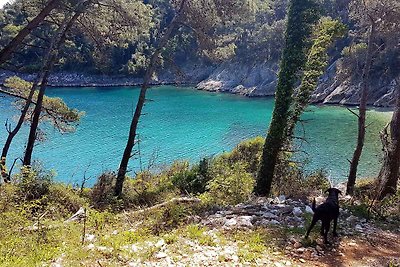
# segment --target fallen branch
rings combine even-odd
[[[77,212],[68,219],[65,221],[64,222],[64,223],[68,223],[74,221],[83,219],[86,215],[85,212],[85,208],[81,207]]]

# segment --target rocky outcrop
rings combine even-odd
[[[92,74],[80,73],[58,72],[50,75],[49,82],[48,81],[49,86],[58,87],[89,87],[94,86],[99,87],[122,86],[137,86],[141,84],[143,79],[140,77],[135,77],[127,75],[110,75]],[[216,67],[198,63],[200,64],[188,64],[178,69],[178,67],[174,69],[169,69],[161,71],[155,76],[151,84],[155,85],[170,84],[196,84],[207,78]],[[30,81],[34,81],[36,74],[17,73],[9,71],[0,72],[0,83],[3,84],[6,78],[16,75],[25,80]]]
[[[263,63],[251,64],[236,62],[227,62],[217,67],[208,78],[200,82],[197,86],[197,89],[215,92],[225,92],[253,97],[266,96],[274,96],[277,79],[278,67],[277,63]],[[339,80],[336,72],[337,60],[327,68],[326,72],[321,78],[319,84],[312,97],[311,103],[335,104],[344,105],[358,105],[360,96],[359,91],[359,87],[360,81],[352,81],[351,79],[343,80]],[[384,107],[388,107],[393,106],[394,102],[395,80],[386,76],[373,78],[370,87],[368,104],[373,106]]]
[[[198,84],[197,87],[199,90],[203,90],[215,92],[225,92],[253,97],[268,96],[273,96],[276,86],[278,65],[275,63],[267,63],[245,64],[238,62],[227,62],[220,65],[213,71],[209,77]]]
[[[312,97],[312,102],[315,103],[331,104],[350,105],[358,105],[360,96],[360,80],[350,80],[352,79],[339,80],[336,71],[337,61],[329,67],[324,75],[320,80],[319,84]],[[380,77],[375,77],[371,79],[368,96],[368,104],[373,106],[382,107],[394,106],[394,95],[396,83],[394,78],[390,78],[386,76],[382,76]]]
[[[153,85],[169,84],[180,85],[196,85],[196,89],[214,92],[223,92],[242,95],[250,97],[258,97],[273,96],[276,88],[278,68],[277,62],[251,63],[246,63],[235,61],[229,61],[216,66],[203,63],[193,64],[187,64],[178,68],[169,68],[159,72],[152,82]],[[325,73],[321,78],[319,84],[312,97],[311,102],[314,103],[348,105],[358,105],[359,99],[359,87],[360,81],[354,81],[350,79],[340,80],[336,72],[337,61],[328,67]],[[49,85],[59,87],[75,87],[96,86],[100,87],[115,86],[137,86],[141,84],[143,78],[130,76],[116,75],[112,76],[106,75],[96,75],[77,73],[67,73],[62,72],[51,75],[49,81]],[[371,79],[368,104],[372,106],[383,107],[390,107],[394,105],[394,95],[396,84],[395,79],[384,76],[379,76]],[[6,78],[17,74],[6,71],[0,74],[0,83],[3,83]],[[34,81],[35,75],[31,74],[18,74],[22,78],[29,81]]]

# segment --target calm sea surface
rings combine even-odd
[[[203,92],[188,88],[179,88],[170,86],[154,87],[148,93],[148,100],[139,126],[140,144],[140,157],[131,160],[130,165],[132,172],[148,166],[158,167],[180,159],[186,159],[195,162],[203,157],[215,155],[224,151],[228,151],[241,141],[259,135],[264,135],[269,124],[274,103],[272,98],[262,98],[252,99],[234,95]],[[69,183],[78,183],[86,172],[86,176],[92,176],[91,184],[102,171],[117,169],[126,141],[130,122],[139,92],[139,88],[116,87],[112,88],[49,88],[47,95],[61,97],[70,106],[86,112],[76,132],[63,135],[52,129],[47,129],[47,140],[37,145],[34,151],[34,159],[40,161],[47,168],[57,171],[57,180]],[[305,135],[308,142],[302,144],[301,150],[306,151],[297,157],[307,160],[306,170],[325,169],[332,179],[339,181],[345,179],[349,164],[347,160],[351,158],[355,143],[357,120],[346,108],[327,106],[312,106],[303,118],[306,122],[303,127],[297,128],[299,137]],[[388,112],[369,111],[367,121],[372,124],[368,128],[365,151],[360,164],[359,176],[372,176],[378,174],[381,146],[379,139],[379,132],[392,115]],[[13,159],[22,156],[28,130],[26,126],[15,139],[9,157]],[[0,121],[2,126],[7,118],[12,118],[17,114],[10,105],[8,99],[0,98]],[[4,144],[6,132],[3,127],[0,131],[0,145]]]

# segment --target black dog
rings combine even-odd
[[[325,202],[317,207],[316,208],[316,203],[314,198],[312,205],[312,210],[314,211],[314,215],[310,226],[308,229],[305,237],[308,238],[310,232],[319,219],[322,223],[321,229],[321,233],[324,237],[324,243],[329,244],[327,237],[330,226],[331,221],[334,220],[333,236],[337,236],[336,227],[337,229],[337,222],[339,214],[339,204],[338,195],[341,194],[341,191],[335,188],[330,188],[324,193],[329,192],[329,194]]]

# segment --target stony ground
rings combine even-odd
[[[190,219],[191,223],[177,228],[166,234],[145,239],[137,237],[135,233],[141,227],[139,222],[129,224],[129,229],[123,233],[115,231],[105,238],[112,239],[122,234],[126,236],[132,233],[133,237],[126,239],[120,244],[112,242],[113,246],[107,246],[94,234],[86,234],[85,245],[88,253],[100,253],[101,257],[94,262],[90,260],[81,262],[81,266],[264,266],[400,266],[400,232],[395,230],[384,230],[373,223],[353,215],[346,209],[341,209],[341,216],[339,222],[339,238],[328,237],[332,240],[332,245],[324,245],[318,234],[320,229],[315,228],[309,240],[303,240],[304,233],[312,215],[312,209],[302,202],[291,200],[282,196],[274,199],[259,198],[254,200],[250,203],[211,212],[201,217],[195,215]],[[60,258],[51,263],[52,267],[67,266],[74,266]]]

